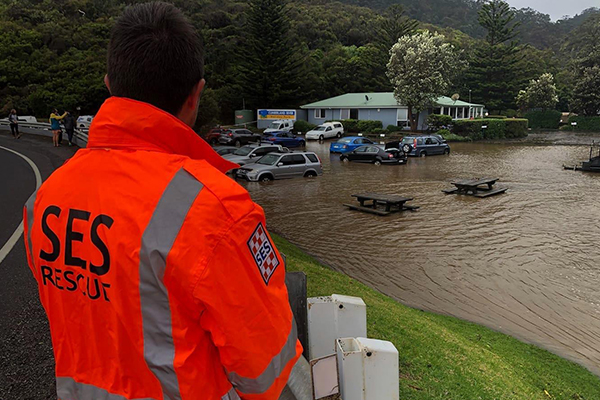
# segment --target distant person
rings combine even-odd
[[[13,136],[13,138],[18,139],[21,135],[19,134],[18,125],[18,117],[17,113],[15,109],[12,109],[8,117],[10,124],[11,132]]]
[[[63,119],[67,114],[66,112],[61,116],[58,115],[58,110],[54,108],[54,111],[50,116],[51,129],[53,134],[53,143],[54,147],[58,147],[60,143],[59,142],[59,135],[63,134],[62,133],[62,130],[59,121]]]
[[[64,126],[67,134],[69,142],[69,146],[73,146],[73,138],[76,121],[75,117],[68,111],[66,111],[66,116],[63,121]],[[59,145],[60,143],[60,136],[59,138]]]

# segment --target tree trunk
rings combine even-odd
[[[419,113],[414,114],[412,106],[408,105],[408,117],[410,125],[411,132],[415,132],[416,133],[418,127],[418,123]]]

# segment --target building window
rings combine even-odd
[[[441,108],[437,107],[439,108],[434,108],[432,112],[432,114],[441,114]]]
[[[341,109],[340,112],[340,119],[344,120],[345,119],[349,119],[350,117],[350,110],[348,109]]]
[[[326,111],[325,109],[315,109],[315,119],[325,119],[326,117],[325,115]]]
[[[350,119],[359,119],[359,110],[357,109],[350,109]]]

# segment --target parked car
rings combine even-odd
[[[375,144],[374,142],[367,138],[360,137],[346,137],[339,140],[335,142],[330,144],[330,153],[346,153],[354,150],[361,146],[368,144]]]
[[[222,133],[226,130],[226,128],[218,127],[209,130],[204,136],[205,141],[212,145],[215,145],[219,143],[219,138]]]
[[[89,128],[92,122],[94,117],[89,115],[82,115],[77,118],[77,127],[80,128]]]
[[[387,149],[374,145],[364,145],[350,152],[341,155],[340,158],[343,162],[347,162],[354,161],[352,162],[372,163],[376,165],[387,164],[406,164],[407,160],[407,156],[403,151],[396,149]]]
[[[219,155],[223,156],[227,154],[233,153],[234,151],[238,150],[238,148],[233,146],[217,146],[213,148]]]
[[[422,157],[439,154],[450,154],[450,146],[446,143],[443,142],[438,139],[437,135],[427,135],[417,136],[411,135],[413,136],[405,136],[402,141],[402,146],[403,150],[411,150],[407,152],[409,156],[417,156]],[[407,149],[409,145],[411,149]]]
[[[304,147],[306,143],[304,139],[295,135],[290,132],[282,131],[277,132],[273,132],[263,134],[263,140],[270,143],[284,146],[290,148],[300,147]]]
[[[269,153],[276,152],[284,153],[289,151],[280,145],[262,144],[251,144],[253,145],[248,145],[238,148],[233,152],[222,157],[241,166],[246,164],[255,162],[259,158]]]
[[[297,152],[293,153],[270,153],[262,157],[255,163],[246,165],[237,170],[236,177],[247,179],[249,181],[259,181],[266,182],[271,180],[298,177],[315,177],[322,174],[322,165],[320,160],[316,154],[311,152]]]
[[[34,116],[26,116],[18,115],[18,122],[31,123],[36,123],[38,122],[36,117]],[[9,121],[8,118],[2,118],[1,121]]]
[[[278,120],[270,123],[269,128],[265,129],[264,133],[268,133],[282,131],[291,132],[294,126],[294,121],[284,120]]]
[[[219,144],[232,145],[239,147],[245,145],[251,142],[260,142],[262,138],[262,135],[258,133],[254,133],[247,129],[227,129],[220,134],[219,139]]]
[[[308,140],[323,140],[327,138],[331,138],[336,137],[340,138],[344,135],[344,130],[343,125],[339,122],[332,122],[328,123],[325,123],[306,133],[305,138]]]

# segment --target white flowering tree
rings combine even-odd
[[[412,132],[416,131],[420,112],[434,105],[438,98],[446,94],[450,87],[452,79],[466,66],[466,62],[461,60],[458,53],[451,44],[445,42],[445,37],[439,34],[426,31],[417,35],[401,37],[392,47],[390,51],[390,59],[387,66],[387,74],[394,88],[394,95],[398,103],[408,106],[408,116]]]
[[[550,73],[544,73],[537,79],[532,79],[525,90],[520,90],[516,98],[516,102],[519,107],[524,110],[532,108],[540,108],[544,110],[554,109],[559,100],[557,94],[557,90],[554,81],[554,76]]]

